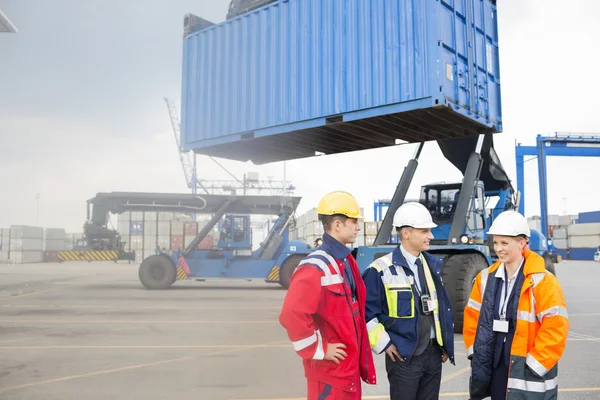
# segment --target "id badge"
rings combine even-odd
[[[508,333],[509,328],[509,324],[508,321],[504,320],[494,320],[493,325],[493,331],[498,332],[504,333]]]
[[[436,311],[438,307],[437,306],[437,302],[433,301],[433,299],[430,299],[429,301],[430,305],[430,309],[433,311]]]

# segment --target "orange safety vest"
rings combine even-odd
[[[557,364],[565,349],[570,325],[565,301],[561,286],[553,274],[546,271],[544,258],[527,249],[523,254],[525,258],[523,270],[525,277],[520,293],[515,334],[511,348],[507,399],[547,399],[557,395]],[[463,334],[468,356],[472,363],[472,373],[470,386],[471,400],[489,396],[489,390],[494,350],[494,334],[492,326],[494,314],[494,285],[488,285],[501,264],[500,260],[477,275],[468,303],[464,311],[464,323]]]

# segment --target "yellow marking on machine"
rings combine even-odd
[[[267,277],[266,281],[279,281],[279,268],[278,266],[274,266],[271,270]]]
[[[62,251],[58,252],[58,258],[62,261],[114,261],[118,259],[118,255],[116,251],[87,251],[89,250],[82,251],[73,250],[69,251]]]
[[[188,277],[187,276],[185,272],[181,266],[178,266],[177,269],[177,280],[187,280]]]

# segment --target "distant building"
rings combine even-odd
[[[2,11],[0,8],[0,33],[16,33],[17,29],[8,18]]]

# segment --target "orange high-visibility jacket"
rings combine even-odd
[[[550,399],[557,395],[557,364],[565,349],[569,327],[569,323],[566,305],[561,286],[553,274],[546,271],[543,257],[527,249],[523,254],[525,258],[523,270],[525,277],[518,300],[516,329],[511,349],[507,399]],[[502,262],[498,261],[477,275],[468,303],[464,311],[464,324],[463,333],[468,355],[472,362],[472,373],[470,385],[471,400],[481,399],[488,396],[491,378],[495,340],[495,334],[493,330],[495,287],[493,279]]]

